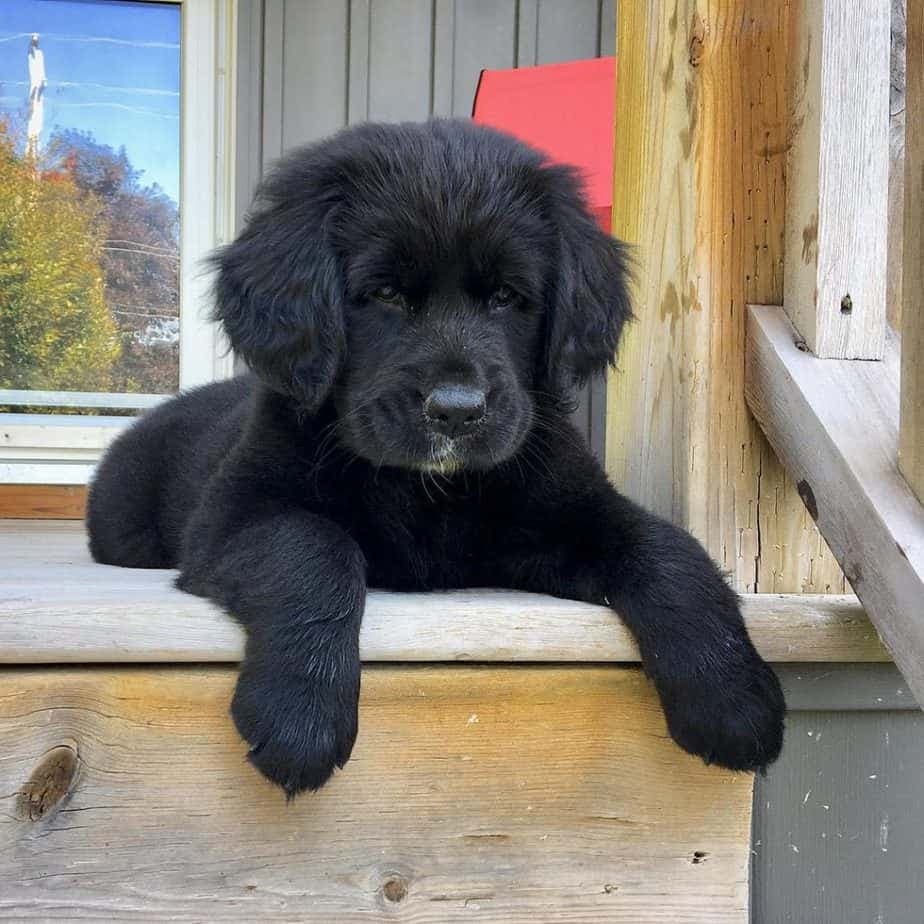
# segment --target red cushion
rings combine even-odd
[[[578,167],[585,181],[585,192],[589,205],[603,228],[609,232],[611,224],[616,57],[602,58],[506,70],[485,70],[481,72],[473,107],[473,120],[500,129],[521,139],[546,153],[552,162],[573,164]]]

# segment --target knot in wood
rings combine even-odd
[[[386,900],[393,903],[398,903],[402,901],[406,898],[408,889],[407,881],[401,877],[397,876],[393,876],[384,882],[382,886],[382,893]]]
[[[799,495],[805,505],[808,512],[813,520],[817,521],[818,517],[818,507],[816,498],[812,489],[808,482],[803,479],[798,482],[797,489]]]
[[[705,54],[705,43],[707,36],[707,28],[705,23],[698,13],[695,12],[691,26],[688,50],[689,54],[689,62],[690,66],[695,68],[699,66]]]
[[[45,753],[21,791],[19,799],[19,812],[21,817],[33,821],[39,821],[58,807],[70,792],[79,766],[78,752],[72,746],[62,745],[53,748]]]

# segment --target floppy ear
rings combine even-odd
[[[292,396],[300,406],[312,412],[322,404],[336,378],[344,354],[343,283],[339,261],[325,231],[336,203],[333,182],[323,182],[310,162],[310,151],[288,157],[261,185],[245,227],[236,240],[214,254],[210,261],[217,270],[213,318],[222,324],[232,346],[254,372],[273,389]]]
[[[615,362],[616,352],[624,323],[632,317],[628,288],[630,259],[626,246],[602,231],[587,209],[576,172],[571,167],[545,166],[544,170],[551,196],[552,215],[558,231],[559,251],[550,290],[547,320],[547,376],[552,389],[566,394]]]

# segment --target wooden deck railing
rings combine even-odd
[[[924,94],[924,0],[908,0],[902,335],[887,327],[887,253],[889,33],[889,0],[857,5],[833,0],[819,4],[796,4],[792,26],[795,52],[790,57],[790,147],[788,153],[784,308],[752,308],[749,317],[746,391],[748,404],[791,477],[809,511],[920,702],[924,702],[924,434]]]

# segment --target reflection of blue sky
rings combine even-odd
[[[125,0],[0,0],[0,110],[19,114],[27,112],[28,84],[27,54],[31,32],[39,32],[47,76],[43,145],[56,127],[75,128],[91,132],[97,140],[118,150],[124,144],[131,164],[144,171],[142,183],[156,182],[176,201],[179,189],[180,39],[180,8],[177,4],[137,2]]]

